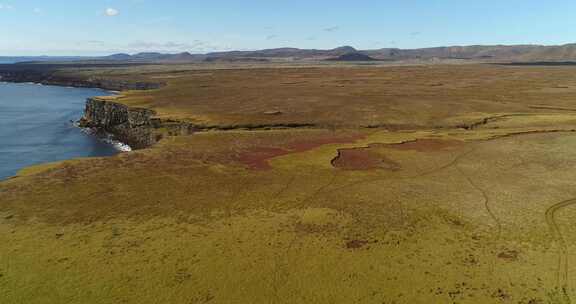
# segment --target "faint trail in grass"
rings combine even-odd
[[[428,171],[414,176],[408,177],[406,178],[414,178],[427,176],[455,166],[464,158],[476,150],[476,147],[474,147],[469,150],[462,153],[455,157],[453,160],[446,164],[437,168]]]
[[[354,182],[350,183],[334,188],[330,189],[330,191],[338,191],[358,185],[363,184],[368,184],[391,179],[397,180],[412,179],[416,178],[423,177],[434,174],[454,166],[464,158],[476,150],[476,147],[462,153],[457,156],[452,160],[444,165],[419,174],[414,175],[405,177],[386,177],[367,179]]]
[[[456,166],[460,174],[465,178],[469,185],[473,187],[477,192],[480,192],[483,198],[483,206],[486,212],[495,224],[497,228],[496,236],[494,242],[499,243],[502,233],[502,225],[500,220],[493,211],[490,206],[490,199],[486,191],[477,184],[469,175],[465,173],[463,169],[458,166]],[[489,270],[491,275],[494,275],[494,271],[496,266],[493,261]]]
[[[289,200],[282,201],[281,198],[283,196],[293,187],[296,181],[297,177],[298,176],[294,175],[277,191],[273,194],[271,196],[271,201],[273,201],[276,203],[274,205],[270,204],[269,208],[267,209],[271,211],[275,210],[277,211],[282,210],[288,207],[289,207]]]
[[[288,190],[296,180],[296,176],[292,176],[288,182],[278,191],[272,196],[273,199],[277,199],[287,192]]]
[[[327,183],[320,187],[312,193],[306,197],[301,200],[299,204],[296,205],[300,208],[301,208],[305,206],[305,204],[322,193],[324,190],[328,188],[334,184],[338,176],[338,172],[335,172]]]
[[[502,225],[500,220],[495,214],[490,205],[490,199],[485,190],[476,184],[472,178],[463,171],[460,167],[456,166],[461,175],[466,179],[469,184],[479,192],[480,192],[483,197],[484,203],[484,208],[487,213],[495,223],[497,227],[496,241],[500,240],[502,232]]]
[[[565,208],[576,204],[576,197],[568,200],[562,201],[551,206],[545,211],[545,217],[547,224],[552,231],[559,245],[557,271],[557,289],[562,292],[570,304],[571,302],[568,292],[569,275],[568,258],[568,245],[556,220],[556,215],[558,211]]]
[[[318,188],[309,195],[301,199],[300,202],[295,205],[294,208],[304,208],[309,201],[329,191],[332,192],[341,190],[361,184],[372,183],[384,180],[393,179],[411,179],[430,175],[452,167],[458,164],[463,159],[470,154],[477,148],[473,148],[460,154],[449,162],[441,166],[420,174],[401,178],[395,177],[389,177],[363,180],[346,184],[338,187],[332,187],[336,182],[339,175],[336,170],[328,182]],[[282,263],[289,255],[298,240],[300,236],[296,235],[290,242],[285,250],[276,257],[276,268],[273,275],[273,286],[274,294],[278,302],[281,302],[278,294],[280,285],[282,280],[282,276],[286,276],[286,270],[283,271],[280,267]],[[284,193],[296,177],[295,176],[291,182],[277,192],[276,197]]]
[[[243,180],[245,181],[240,182],[238,188],[231,192],[229,202],[225,205],[225,209],[226,217],[230,219],[233,215],[234,211],[239,209],[240,203],[241,205],[242,200],[239,199],[243,194],[249,191],[249,185],[250,181],[247,179]]]

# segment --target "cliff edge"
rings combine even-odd
[[[191,134],[200,129],[189,123],[170,120],[163,120],[156,117],[157,113],[151,109],[132,107],[116,102],[99,97],[94,97],[87,99],[83,117],[79,121],[79,126],[85,128],[90,128],[94,129],[98,132],[105,132],[113,135],[118,140],[128,145],[133,149],[142,149],[150,147],[156,143],[166,135],[173,136]]]
[[[112,134],[120,141],[127,144],[134,149],[140,149],[148,147],[157,142],[161,136],[154,133],[156,119],[152,118],[156,115],[155,111],[141,108],[134,108],[115,102],[110,101],[95,97],[87,100],[83,117],[79,121],[81,127],[92,128]]]

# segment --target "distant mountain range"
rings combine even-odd
[[[153,63],[209,62],[235,62],[290,61],[300,60],[309,61],[320,61],[324,60],[337,61],[370,61],[383,60],[390,61],[413,60],[459,60],[482,61],[516,61],[521,62],[544,61],[576,61],[576,43],[556,46],[530,45],[499,45],[485,46],[481,45],[440,47],[413,49],[386,48],[371,50],[358,50],[350,46],[344,46],[329,50],[286,48],[281,48],[250,51],[239,51],[217,52],[202,54],[193,54],[186,52],[175,54],[169,54],[153,52],[138,53],[133,55],[122,53],[99,57],[0,57],[0,62],[50,62],[79,61]]]

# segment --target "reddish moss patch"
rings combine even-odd
[[[386,145],[389,147],[400,150],[412,150],[420,152],[431,152],[445,150],[455,148],[460,146],[464,144],[462,141],[454,140],[425,139],[424,139],[417,139],[417,140],[405,142],[403,143]]]
[[[277,157],[294,153],[305,152],[327,144],[351,143],[361,138],[361,136],[351,137],[331,137],[297,141],[292,142],[288,144],[284,148],[276,147],[257,147],[251,148],[246,151],[240,153],[236,158],[236,160],[254,170],[265,170],[272,169],[267,160]]]
[[[336,168],[347,170],[360,170],[383,169],[396,171],[402,167],[399,164],[388,158],[373,151],[371,147],[358,148],[342,149],[338,150],[338,156],[332,160],[332,165]]]
[[[237,160],[242,163],[246,165],[250,168],[256,170],[264,170],[271,169],[271,167],[268,163],[267,160],[272,158],[290,153],[290,151],[281,148],[265,147],[256,147],[258,148],[253,148],[248,151],[244,152],[239,155]]]

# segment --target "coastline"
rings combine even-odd
[[[80,126],[79,122],[84,115],[84,109],[77,108],[77,111],[81,113],[82,117],[74,116],[61,121],[73,128],[97,141],[107,145],[111,149],[116,151],[116,155],[122,153],[134,150],[129,145],[117,139],[115,135],[95,128],[88,128]],[[97,157],[108,157],[114,155],[91,156],[66,156],[60,160],[49,160],[47,159],[37,163],[20,167],[13,175],[6,176],[0,179],[0,181],[5,181],[28,174],[24,172],[39,171],[34,168],[46,168],[56,166],[61,163],[66,162],[75,161],[83,159],[89,159]],[[94,89],[103,90],[102,95],[95,95],[103,98],[112,98],[122,92],[99,88],[91,88],[79,86],[69,86],[62,84],[58,85],[54,84],[47,84],[39,82],[12,82],[5,79],[0,80],[0,85],[10,85],[19,84],[31,86],[47,86],[58,87],[72,89]],[[88,100],[91,98],[96,98],[94,97],[89,97]]]
[[[4,69],[0,70],[0,83],[27,84],[76,88],[90,88],[104,90],[114,95],[88,97],[86,101],[82,116],[74,119],[74,125],[79,128],[81,132],[95,137],[100,141],[110,144],[120,153],[149,148],[159,141],[165,134],[176,135],[190,134],[198,130],[195,126],[188,123],[172,120],[163,121],[154,117],[156,113],[148,109],[131,107],[115,100],[126,90],[148,90],[160,88],[166,84],[162,83],[130,81],[110,79],[99,77],[68,76],[64,77],[55,74],[61,70],[56,68],[47,73],[42,72],[44,66],[33,66],[40,71],[28,70],[23,70],[16,72],[11,72],[4,65]],[[72,158],[65,160],[45,163],[24,167],[18,171],[16,175],[3,180],[4,181],[20,176],[22,170],[29,170],[36,171],[36,167],[46,167],[47,163],[56,166],[60,163],[78,159]],[[12,68],[20,69],[15,64]]]
[[[64,70],[69,66],[63,65],[24,64],[5,64],[0,71],[0,82],[19,83],[30,83],[48,85],[62,86],[80,88],[94,88],[118,92],[126,90],[143,90],[156,89],[166,85],[162,83],[138,81],[132,81],[92,76],[87,77],[83,77],[75,75],[61,75],[57,73]]]
[[[94,136],[98,139],[113,146],[121,152],[128,152],[134,150],[126,143],[124,143],[114,138],[114,134],[103,132],[103,133],[98,130],[92,128],[88,128],[80,126],[79,121],[83,118],[81,117],[73,121],[73,125],[81,130],[81,132]],[[0,84],[4,83],[9,84],[24,84],[44,86],[55,86],[67,88],[86,88],[88,87],[69,86],[53,84],[46,84],[39,82],[13,82],[2,80],[0,80]],[[105,91],[111,95],[101,95],[90,97],[91,98],[101,98],[105,96],[109,98],[114,98],[114,96],[120,95],[122,91],[109,90],[104,88],[96,87],[93,89],[100,89]]]
[[[61,76],[57,75],[59,69],[51,67],[47,68],[39,65],[27,69],[15,64],[0,70],[0,82],[11,83],[26,83],[38,85],[55,86],[74,88],[91,88],[105,90],[115,96],[121,95],[124,90],[147,90],[159,88],[166,84],[151,82],[116,80],[99,77]],[[153,144],[142,145],[138,139],[124,136],[116,130],[111,129],[108,125],[101,125],[97,123],[92,123],[87,119],[86,111],[91,100],[104,100],[103,96],[94,96],[86,100],[86,105],[83,116],[78,118],[78,126],[82,129],[89,127],[91,133],[102,133],[105,141],[111,142],[123,151],[146,148]],[[85,125],[81,125],[83,120]],[[113,103],[119,104],[117,101]],[[110,115],[114,115],[113,111]]]

